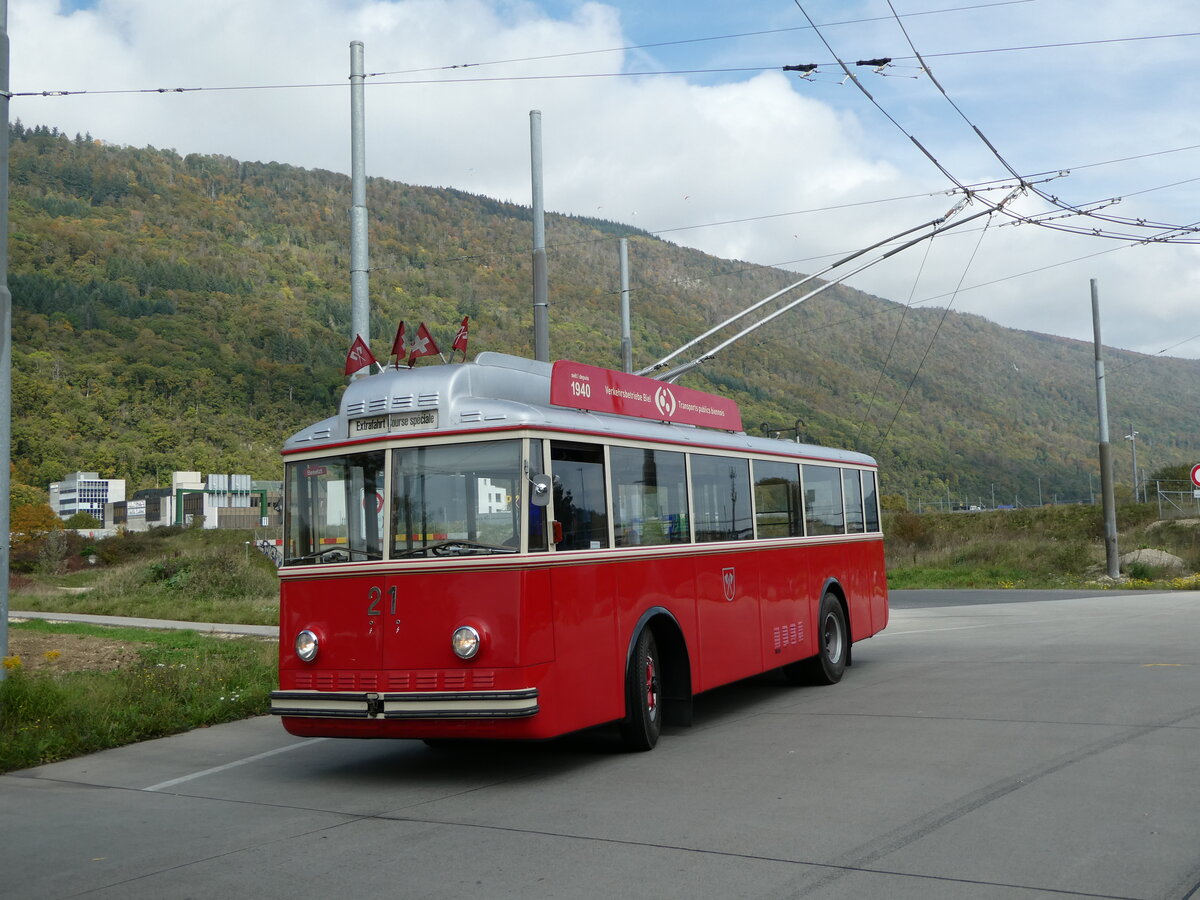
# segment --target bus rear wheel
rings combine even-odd
[[[661,687],[660,662],[656,643],[650,628],[645,627],[638,637],[626,676],[626,717],[621,726],[622,740],[626,749],[637,752],[652,750],[656,746],[661,730]]]
[[[845,671],[849,652],[849,635],[845,615],[838,598],[831,592],[826,592],[821,601],[817,624],[818,652],[816,656],[783,667],[784,676],[792,684],[816,684],[831,685],[840,681]]]

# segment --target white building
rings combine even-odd
[[[51,483],[49,487],[50,506],[63,521],[80,511],[90,513],[103,525],[107,525],[105,506],[110,503],[124,501],[125,497],[126,483],[124,479],[101,479],[96,472],[73,472],[59,482]]]
[[[210,474],[203,480],[199,472],[172,472],[170,487],[136,491],[128,502],[115,504],[112,513],[113,522],[129,531],[144,531],[150,528],[168,525],[200,526],[206,529],[227,528],[251,529],[279,524],[279,502],[282,486],[279,482],[253,482],[249,475]]]
[[[480,478],[477,504],[477,512],[481,514],[489,514],[507,512],[510,508],[511,499],[504,487],[493,484],[489,478]]]

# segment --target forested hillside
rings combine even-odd
[[[12,128],[10,282],[14,305],[13,480],[41,486],[77,469],[128,479],[131,489],[159,484],[173,468],[280,478],[279,446],[287,434],[333,410],[345,380],[341,374],[349,338],[349,177],[283,165],[124,147],[18,124]],[[1001,328],[977,316],[904,306],[837,287],[781,318],[684,379],[682,383],[736,398],[750,431],[763,422],[790,428],[800,418],[802,438],[873,452],[884,466],[884,491],[971,498],[1036,501],[1039,477],[1045,499],[1086,497],[1096,466],[1095,388],[1090,344]],[[530,209],[448,189],[431,189],[372,179],[370,183],[372,348],[384,360],[398,321],[425,322],[446,349],[462,315],[471,315],[471,349],[532,353]],[[547,220],[552,355],[602,365],[619,364],[617,237],[629,236],[635,365],[646,365],[726,316],[796,279],[794,274],[710,257],[613,222],[550,215]],[[1147,466],[1196,461],[1200,363],[1110,352],[1108,392],[1115,444],[1129,421],[1146,437]],[[1090,315],[1081,284],[1080,316]]]

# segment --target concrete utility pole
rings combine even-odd
[[[357,335],[370,346],[369,299],[368,214],[366,204],[365,145],[364,49],[362,41],[354,41],[350,43],[351,65],[351,159],[352,193],[351,224],[351,312],[352,316],[350,342]]]
[[[542,170],[542,134],[540,110],[530,110],[532,196],[533,212],[533,283],[534,347],[535,360],[550,362],[548,307],[548,279],[546,251]]]
[[[9,656],[8,643],[9,585],[11,529],[10,508],[11,416],[11,391],[12,331],[11,294],[7,283],[8,263],[7,239],[0,239],[0,658]],[[10,48],[7,27],[7,0],[0,0],[0,108],[4,125],[3,139],[0,143],[0,236],[7,236],[9,221],[9,90]],[[0,682],[5,678],[5,668],[0,664]]]
[[[1101,488],[1105,528],[1105,544],[1107,571],[1108,577],[1119,578],[1119,562],[1117,542],[1117,531],[1108,420],[1104,366],[1102,356],[1101,330],[1097,282],[1092,278],[1090,282],[1094,338],[1095,366],[1097,387],[1099,425],[1099,459],[1101,479]]]

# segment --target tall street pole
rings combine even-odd
[[[540,110],[530,110],[532,200],[533,208],[533,306],[534,328],[534,356],[537,361],[549,362],[548,278],[545,235],[542,164],[542,118]]]
[[[1099,458],[1104,519],[1106,563],[1108,576],[1115,579],[1119,577],[1119,561],[1117,543],[1117,531],[1107,406],[1104,367],[1103,363],[1098,288],[1096,280],[1092,278],[1090,282],[1094,338],[1095,366],[1097,389],[1099,424]]]
[[[351,174],[352,182],[351,233],[351,343],[357,335],[369,346],[370,342],[369,305],[368,213],[366,204],[365,141],[364,47],[362,41],[354,41],[350,43],[351,63]]]
[[[10,48],[7,27],[7,0],[0,0],[0,107],[3,113],[4,131],[0,145],[0,658],[9,656],[8,629],[10,552],[10,503],[12,340],[11,294],[7,282],[8,265],[9,185],[9,92]],[[6,669],[0,664],[0,680],[4,679]]]

